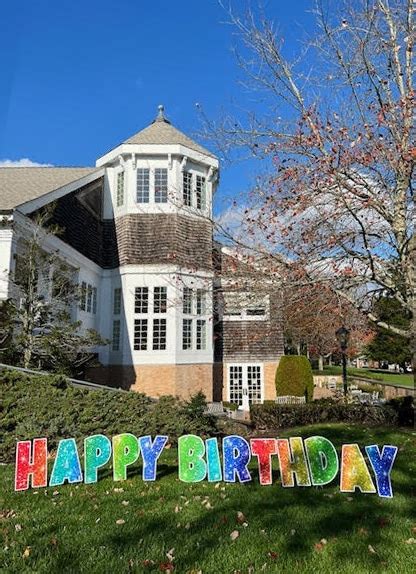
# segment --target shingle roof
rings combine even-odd
[[[175,144],[180,144],[205,155],[215,157],[215,155],[205,148],[194,141],[182,132],[173,126],[163,115],[163,106],[159,106],[159,115],[150,125],[123,142],[125,144],[148,144],[152,145]]]
[[[31,200],[38,198],[67,184],[75,181],[97,170],[95,167],[0,167],[0,211],[7,211]]]

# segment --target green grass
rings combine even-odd
[[[392,475],[394,499],[382,499],[375,495],[339,493],[339,480],[329,487],[283,489],[279,482],[267,487],[258,485],[256,470],[253,482],[245,485],[221,483],[217,486],[205,482],[192,485],[182,484],[177,477],[176,448],[165,452],[159,464],[159,479],[153,483],[142,483],[136,467],[125,483],[114,483],[108,473],[95,485],[73,485],[13,493],[13,465],[0,467],[1,500],[0,531],[2,537],[0,553],[0,571],[10,573],[34,572],[41,573],[132,573],[164,571],[163,563],[168,563],[167,553],[173,548],[175,573],[222,574],[268,572],[332,573],[355,574],[373,572],[409,573],[416,569],[416,544],[405,544],[409,538],[415,538],[416,516],[416,432],[393,429],[364,429],[340,424],[298,428],[286,434],[305,437],[322,433],[339,447],[342,443],[356,441],[361,446],[374,443],[399,445],[400,449]],[[237,521],[237,512],[244,513],[246,526]],[[236,529],[240,536],[233,542],[229,535]],[[124,524],[115,524],[122,518]]]
[[[413,374],[396,373],[383,370],[371,369],[348,368],[347,372],[349,376],[353,377],[354,375],[358,377],[364,377],[378,382],[381,384],[390,384],[414,387],[414,379]],[[342,367],[334,366],[330,367],[325,367],[324,371],[314,371],[315,375],[342,375]]]

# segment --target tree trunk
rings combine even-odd
[[[319,355],[319,360],[318,358],[319,364],[318,368],[320,372],[324,370],[324,357],[321,355]]]

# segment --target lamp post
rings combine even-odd
[[[346,396],[348,391],[347,380],[347,368],[346,353],[348,346],[349,337],[350,331],[344,326],[340,327],[335,333],[341,350],[342,356],[342,372],[343,384],[344,396]]]

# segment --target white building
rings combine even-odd
[[[0,234],[0,299],[11,297],[9,275],[13,271],[20,237],[32,229],[34,215],[43,207],[54,202],[54,220],[64,230],[63,235],[48,237],[47,249],[56,250],[74,268],[83,296],[73,318],[81,320],[86,328],[95,328],[103,337],[111,340],[111,344],[98,350],[101,367],[88,373],[94,380],[141,391],[152,396],[171,394],[186,397],[201,388],[209,400],[231,399],[244,404],[273,397],[275,365],[282,352],[281,329],[273,331],[272,340],[264,330],[265,345],[256,344],[252,349],[246,335],[238,348],[231,350],[225,339],[252,330],[256,324],[264,329],[271,321],[270,309],[258,310],[250,316],[243,309],[239,318],[233,313],[232,321],[227,323],[227,316],[216,316],[214,326],[213,295],[214,267],[212,229],[212,201],[218,180],[219,163],[216,157],[170,124],[159,105],[159,114],[151,124],[98,159],[94,168],[42,167],[0,168],[0,212],[3,222]],[[221,350],[214,351],[214,327],[224,339]]]

